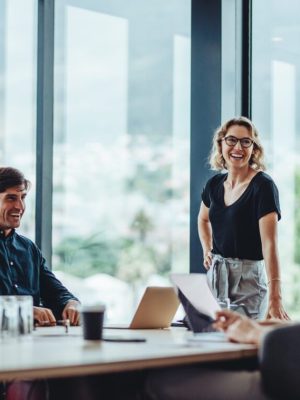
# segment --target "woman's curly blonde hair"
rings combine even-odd
[[[236,117],[231,119],[225,123],[216,130],[214,134],[213,139],[212,149],[209,157],[209,161],[211,169],[220,171],[221,170],[227,169],[225,161],[222,154],[222,148],[221,141],[226,135],[229,128],[235,125],[242,126],[246,128],[250,132],[251,137],[254,141],[253,148],[253,152],[251,157],[249,161],[249,165],[255,170],[262,170],[262,171],[266,169],[264,162],[264,151],[259,139],[257,130],[253,123],[247,118],[242,116],[240,117]]]

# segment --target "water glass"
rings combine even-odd
[[[219,297],[218,296],[217,301],[222,309],[230,309],[230,298],[224,297]]]
[[[33,327],[33,301],[32,296],[31,296],[25,295],[27,296],[16,296],[16,298],[18,305],[18,331],[19,335],[26,335],[32,333]]]
[[[2,310],[2,318],[0,329],[0,336],[3,338],[13,338],[18,335],[18,331],[19,309],[17,300],[15,296],[1,296]]]
[[[1,338],[2,326],[3,310],[3,300],[1,295],[0,298],[0,336]]]

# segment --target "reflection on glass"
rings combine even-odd
[[[189,205],[190,33],[190,2],[179,0],[160,2],[132,1],[129,6],[120,0],[112,2],[104,1],[75,2],[58,0],[56,4],[55,77],[55,100],[53,230],[53,267],[64,282],[84,301],[93,299],[107,302],[108,319],[122,320],[132,316],[133,306],[146,285],[169,285],[168,274],[171,270],[189,271]]]
[[[0,165],[5,166],[10,166],[18,168],[34,183],[35,177],[35,131],[36,109],[36,42],[37,28],[36,13],[37,1],[29,0],[25,2],[18,0],[0,1],[0,123]],[[34,204],[35,197],[34,188],[27,199],[27,210],[20,231],[34,239]]]
[[[299,101],[300,92],[297,79],[299,66],[298,60],[300,53],[298,42],[300,31],[300,3],[290,0],[284,4],[276,0],[270,0],[262,2],[255,0],[253,4],[253,98],[253,119],[261,132],[265,147],[270,173],[279,187],[282,215],[283,217],[279,224],[279,244],[283,282],[284,301],[291,315],[300,316],[300,299],[299,295],[300,271],[299,243],[300,239],[300,215],[299,211],[300,175],[299,141],[300,137],[298,116],[296,112],[296,105]]]

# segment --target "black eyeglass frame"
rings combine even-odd
[[[245,137],[240,139],[234,136],[230,135],[231,136],[223,137],[223,138],[219,140],[219,142],[224,141],[225,141],[226,145],[230,146],[228,147],[234,147],[239,141],[243,148],[250,148],[255,142],[253,139]],[[227,139],[230,139],[235,141],[235,143],[233,144],[229,144],[227,141]],[[248,141],[251,143],[248,145],[243,144],[243,143],[244,140]]]

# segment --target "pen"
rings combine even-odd
[[[66,320],[58,320],[56,321],[56,325],[65,326],[65,333],[68,333],[70,325],[70,320],[68,319],[64,319]]]
[[[103,341],[112,342],[124,342],[128,343],[133,342],[137,343],[140,342],[146,342],[146,339],[144,338],[130,338],[112,337],[102,338]]]
[[[40,321],[35,320],[35,324],[38,326],[56,326],[54,325],[61,326],[70,325],[70,320],[68,319],[64,320],[57,320],[53,322],[47,321]]]

